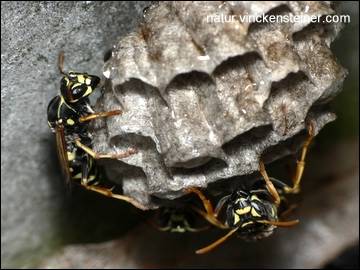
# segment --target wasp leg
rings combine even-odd
[[[125,201],[140,209],[144,211],[149,209],[142,205],[141,203],[130,197],[114,193],[111,191],[115,188],[114,187],[110,189],[111,188],[106,188],[98,186],[89,185],[85,183],[82,182],[81,185],[85,187],[86,189],[99,193],[108,197],[109,197]]]
[[[98,186],[99,182],[92,183],[88,183],[94,181],[92,180],[96,180],[94,176],[90,174],[93,164],[91,164],[92,160],[91,158],[87,157],[82,160],[82,170],[81,181],[81,185],[87,189],[101,194],[106,196],[125,201],[142,210],[147,210],[147,208],[132,198],[122,195],[113,193],[112,190],[115,188],[107,188]],[[90,178],[93,177],[93,179]]]
[[[118,154],[106,154],[98,153],[93,150],[87,146],[81,143],[79,139],[77,140],[75,140],[75,142],[76,146],[80,148],[90,155],[92,158],[97,159],[107,158],[116,159],[120,159],[125,158],[129,156],[138,152],[136,149],[130,148],[126,151]]]
[[[83,185],[87,185],[89,181],[89,172],[91,169],[91,165],[93,164],[89,164],[89,156],[86,155],[86,156],[82,158],[81,165],[82,170],[81,177],[81,182]]]
[[[218,220],[214,211],[211,203],[199,189],[192,187],[186,189],[186,192],[191,193],[195,193],[200,199],[206,211],[206,212],[203,211],[192,205],[192,209],[203,217],[209,222],[215,226],[219,228],[226,229],[228,229],[228,227]]]
[[[94,163],[94,159],[89,156],[90,155],[86,155],[82,158],[81,165],[82,169],[81,174],[81,183],[83,183],[85,185],[97,185],[99,184],[98,180],[99,176],[97,169],[97,168]]]
[[[121,115],[122,113],[122,111],[120,110],[115,110],[113,111],[103,112],[99,112],[95,113],[80,117],[79,120],[80,123],[92,120],[103,117],[108,117],[117,115]]]
[[[196,251],[196,254],[204,254],[210,251],[221,244],[225,241],[240,228],[238,226],[230,231],[224,236],[204,248],[200,249]]]
[[[213,207],[210,201],[206,197],[199,189],[192,187],[186,189],[186,192],[190,193],[194,193],[199,197],[202,202],[205,209],[208,215],[214,215],[214,212]]]
[[[213,225],[221,229],[229,229],[229,227],[225,225],[217,219],[214,215],[210,215],[204,211],[194,206],[191,206],[192,209],[200,215],[206,220]]]
[[[285,211],[280,214],[280,218],[282,219],[282,218],[286,217],[294,211],[298,206],[297,204],[291,204]]]
[[[292,180],[293,180],[293,187],[290,188],[288,187],[285,188],[285,192],[288,193],[299,193],[300,189],[300,182],[302,178],[305,165],[305,160],[308,148],[311,142],[315,135],[314,132],[314,125],[312,121],[308,126],[308,136],[302,148],[301,157],[299,161],[297,161],[296,173],[295,174]]]
[[[274,203],[278,206],[280,205],[280,201],[281,201],[280,197],[276,189],[271,181],[268,176],[265,169],[264,163],[260,160],[259,166],[260,172],[262,175],[266,183],[266,187],[269,192],[273,198],[274,199]]]

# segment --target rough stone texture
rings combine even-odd
[[[307,120],[314,119],[317,132],[336,117],[322,106],[334,97],[340,91],[346,72],[337,62],[329,47],[341,28],[342,24],[270,23],[241,23],[237,20],[223,23],[207,22],[207,15],[257,15],[265,13],[277,15],[316,15],[335,14],[330,2],[253,2],[232,1],[228,2],[159,2],[148,9],[138,30],[130,33],[114,46],[112,56],[105,64],[103,74],[109,79],[104,95],[100,98],[97,110],[123,109],[125,114],[101,122],[103,128],[95,131],[95,148],[100,152],[122,151],[131,146],[137,148],[140,152],[117,163],[104,163],[110,178],[115,182],[122,183],[124,193],[137,199],[150,208],[155,208],[159,205],[151,200],[151,195],[166,199],[173,199],[181,196],[184,188],[191,186],[205,187],[210,183],[236,176],[248,175],[258,170],[259,158],[267,151],[284,141],[288,142],[303,131]],[[288,149],[289,144],[264,159],[269,162],[296,150],[302,145]]]
[[[38,259],[61,242],[59,217],[62,198],[61,179],[58,163],[52,141],[53,135],[49,131],[46,120],[46,110],[49,100],[58,92],[60,77],[56,64],[59,51],[65,50],[65,68],[99,74],[103,63],[104,54],[118,38],[130,31],[141,17],[142,11],[149,3],[145,2],[94,2],[90,1],[74,2],[11,2],[1,1],[1,154],[1,267],[30,266]]]

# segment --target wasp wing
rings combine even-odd
[[[62,170],[63,174],[65,178],[65,182],[67,187],[71,187],[71,176],[67,154],[67,148],[65,138],[64,128],[62,125],[58,125],[55,130],[56,138],[57,150],[58,156]]]

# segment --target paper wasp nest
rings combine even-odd
[[[269,162],[294,152],[300,148],[307,120],[313,119],[316,124],[316,133],[326,124],[335,119],[335,115],[327,111],[326,104],[340,91],[346,72],[337,62],[329,47],[341,28],[342,24],[312,23],[306,22],[290,23],[241,23],[238,15],[309,15],[324,16],[328,14],[335,14],[332,3],[325,1],[310,2],[290,1],[251,2],[231,1],[227,2],[160,2],[148,8],[138,29],[124,37],[114,46],[111,57],[104,65],[104,75],[107,79],[105,91],[98,101],[97,111],[122,108],[124,115],[107,119],[94,130],[95,149],[104,152],[125,150],[129,147],[136,147],[140,152],[120,161],[107,161],[103,163],[111,180],[122,185],[124,193],[155,209],[158,205],[151,198],[175,199],[183,195],[182,189],[190,186],[207,187],[209,183],[225,179],[230,185],[257,171],[260,156]]]

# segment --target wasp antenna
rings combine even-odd
[[[201,210],[194,206],[191,206],[191,208],[205,219],[213,225],[219,228],[224,229],[228,229],[228,227],[220,222],[216,217],[205,212]]]
[[[263,221],[258,221],[256,222],[268,224],[280,227],[290,227],[295,225],[299,223],[299,220],[285,221],[275,221],[265,220],[261,220]]]
[[[60,73],[64,75],[65,75],[65,72],[63,71],[64,61],[64,51],[60,51],[58,58],[58,68]]]
[[[211,227],[209,226],[203,226],[205,227],[195,228],[190,228],[192,227],[187,228],[188,231],[193,232],[195,233],[204,231],[209,229]]]
[[[157,230],[166,232],[164,231],[168,231],[172,228],[169,226],[165,227],[161,227],[156,224],[152,218],[150,219],[145,220],[146,223],[156,229]]]
[[[224,236],[214,242],[206,247],[198,250],[197,249],[196,254],[204,254],[210,251],[224,242],[233,234],[240,228],[238,227],[235,228],[229,232]]]

